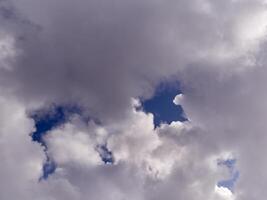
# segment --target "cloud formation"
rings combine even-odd
[[[106,199],[113,200],[172,200],[176,199],[193,200],[241,200],[262,199],[267,195],[265,190],[267,161],[264,156],[267,139],[265,135],[267,113],[266,106],[267,98],[265,86],[267,78],[266,61],[267,5],[265,0],[175,0],[117,0],[111,1],[103,0],[77,1],[67,0],[0,0],[0,160],[0,199],[45,200],[79,200],[88,199],[101,200]],[[63,105],[71,104],[81,108],[82,112],[74,115],[65,123],[47,132],[44,138],[47,148],[47,153],[57,164],[56,171],[45,180],[39,180],[46,157],[42,147],[31,140],[30,134],[34,132],[35,124],[28,113],[46,107],[52,104]],[[157,85],[165,81],[180,81],[182,93],[176,96],[172,103],[182,106],[188,120],[184,122],[177,121],[154,128],[153,115],[136,108],[140,107],[139,98],[149,98],[153,96]],[[218,160],[236,159],[236,167],[240,174],[233,191],[225,187],[220,187],[216,184],[229,175],[226,167],[218,165]],[[103,144],[112,153],[113,163],[103,163],[98,146]]]

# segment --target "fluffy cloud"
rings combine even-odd
[[[65,124],[64,128],[50,132],[46,138],[46,144],[48,148],[52,155],[49,155],[55,159],[57,164],[73,163],[81,163],[81,165],[96,165],[102,161],[100,157],[95,150],[93,145],[88,135],[75,129],[75,127],[71,124]]]
[[[58,165],[56,172],[51,177],[48,181],[56,178],[63,179],[67,179],[74,187],[78,187],[81,192],[79,198],[83,199],[90,195],[97,199],[109,198],[110,199],[162,199],[165,195],[169,199],[175,199],[179,198],[194,199],[195,195],[212,200],[218,198],[223,195],[214,189],[217,182],[226,174],[217,164],[217,159],[224,158],[220,155],[211,153],[201,152],[201,146],[195,145],[193,139],[197,139],[196,134],[189,123],[174,122],[170,125],[164,124],[159,128],[154,131],[152,116],[139,111],[133,110],[131,114],[120,124],[114,124],[106,126],[101,126],[102,131],[100,133],[98,125],[90,123],[86,126],[80,126],[80,122],[76,119],[68,124],[62,126],[49,133],[46,138],[48,148],[50,154]],[[105,141],[114,158],[114,163],[110,165],[106,165],[100,162],[100,156],[96,148],[100,141]],[[108,131],[109,135],[101,134]]]
[[[160,199],[165,195],[170,199],[182,198],[193,199],[195,194],[211,198],[215,195],[214,186],[221,175],[220,170],[216,166],[216,159],[210,155],[199,156],[195,145],[190,146],[190,140],[192,129],[191,124],[175,122],[170,125],[165,124],[158,129],[154,130],[152,116],[133,109],[131,115],[123,123],[104,126],[97,125],[93,123],[85,124],[77,118],[73,118],[69,123],[63,125],[48,133],[45,138],[48,149],[48,153],[56,162],[58,167],[55,173],[46,180],[39,181],[42,171],[42,165],[45,160],[44,152],[38,144],[32,142],[29,133],[33,131],[34,125],[32,120],[27,117],[25,107],[17,102],[1,98],[1,165],[0,170],[2,175],[1,188],[1,199],[17,198],[24,199],[84,199],[89,196],[99,200],[104,198],[113,199]],[[113,152],[115,163],[111,165],[105,165],[101,160],[99,153],[95,147],[100,143],[106,141],[109,149]],[[207,160],[201,163],[199,159]],[[183,188],[177,192],[177,187]]]

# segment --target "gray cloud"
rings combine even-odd
[[[0,5],[0,110],[0,157],[1,161],[0,174],[4,181],[0,181],[0,199],[47,199],[51,200],[72,199],[130,199],[139,200],[176,199],[195,200],[202,199],[215,200],[219,199],[230,200],[262,199],[266,194],[264,187],[266,180],[265,171],[267,162],[264,157],[266,138],[266,96],[265,92],[266,74],[265,42],[267,21],[266,2],[259,0],[215,1],[201,0],[157,1],[147,0],[127,1],[117,0],[113,1],[51,0],[44,1],[24,0],[1,0]],[[86,114],[100,120],[102,124],[86,123],[75,117],[65,124],[48,133],[46,139],[49,155],[59,164],[56,172],[45,181],[38,182],[45,156],[40,146],[31,142],[29,135],[34,129],[33,121],[25,114],[30,110],[51,104],[79,104]],[[132,98],[152,96],[156,85],[165,80],[180,80],[184,96],[179,100],[190,122],[182,123],[176,122],[153,129],[153,116],[133,109]],[[241,172],[233,197],[223,197],[214,189],[217,182],[227,175],[226,171],[217,165],[216,160],[230,154],[237,158],[237,169]],[[103,165],[95,147],[103,141],[112,152],[115,160],[114,165]]]
[[[170,78],[186,66],[199,60],[214,57],[210,51],[227,51],[227,44],[231,48],[232,40],[235,40],[234,36],[230,35],[235,18],[231,16],[241,7],[237,2],[236,8],[228,10],[229,2],[222,6],[206,1],[206,7],[199,1],[171,1],[167,2],[159,1],[115,1],[111,2],[101,1],[73,1],[53,1],[39,2],[27,0],[24,1],[13,1],[14,7],[10,12],[19,13],[25,19],[11,19],[13,26],[17,25],[18,32],[11,33],[22,39],[16,41],[15,45],[20,54],[16,59],[16,64],[11,71],[2,71],[3,84],[13,84],[17,94],[21,95],[26,101],[48,102],[54,101],[79,103],[87,107],[93,114],[102,118],[119,116],[130,106],[130,97],[149,96],[158,82]],[[219,13],[221,9],[230,12],[229,16]]]

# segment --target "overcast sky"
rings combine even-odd
[[[267,122],[267,42],[267,0],[0,0],[0,200],[181,200],[257,200],[266,198],[267,169]],[[166,82],[169,87],[178,83],[177,96],[173,96],[167,109],[178,109],[180,117],[166,122],[153,112],[145,109],[141,102],[158,97],[158,87]],[[37,124],[37,118],[53,124],[43,128],[41,133],[42,141],[32,141],[32,134],[39,131]],[[44,179],[44,167],[49,160],[57,167]],[[61,106],[64,113],[64,120],[57,112],[56,106]],[[156,104],[161,112],[166,103],[165,100]],[[231,186],[218,184],[222,180],[230,181]],[[155,128],[155,116],[159,122]],[[175,111],[168,111],[172,117]]]

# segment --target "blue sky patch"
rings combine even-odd
[[[57,166],[55,162],[49,156],[47,152],[48,148],[43,138],[47,133],[49,131],[67,122],[73,114],[77,114],[83,117],[81,109],[74,106],[57,106],[53,105],[50,109],[41,109],[34,112],[29,116],[34,120],[36,129],[31,135],[33,141],[38,143],[44,147],[44,152],[46,156],[46,161],[43,166],[43,173],[39,180],[46,179],[55,172]],[[114,160],[111,150],[110,152],[104,143],[103,145],[98,145],[96,148],[102,160],[106,164],[113,164]],[[91,119],[87,117],[84,117],[85,122]],[[99,120],[93,120],[99,124]]]
[[[56,163],[51,159],[47,153],[47,147],[44,140],[43,141],[43,136],[49,131],[63,124],[68,120],[71,115],[80,113],[80,111],[77,107],[71,106],[57,106],[53,105],[49,110],[45,109],[43,110],[41,109],[34,112],[30,115],[31,117],[34,121],[36,130],[31,135],[33,141],[38,143],[42,145],[44,147],[44,151],[46,156],[46,161],[43,166],[43,174],[41,178],[40,176],[40,180],[48,178],[50,174],[54,173],[56,169]]]
[[[36,131],[32,133],[32,140],[39,143],[44,146],[45,146],[45,142],[43,140],[43,136],[49,131],[58,126],[62,124],[66,121],[66,115],[64,111],[65,109],[62,107],[53,107],[52,109],[47,112],[45,112],[41,110],[36,112],[31,116],[34,120],[35,121],[35,125]]]
[[[141,100],[141,103],[144,111],[148,113],[152,113],[154,116],[154,123],[155,127],[157,127],[162,123],[166,123],[170,124],[173,121],[185,121],[187,120],[184,114],[184,112],[181,106],[179,105],[174,105],[173,101],[176,95],[181,94],[180,86],[178,82],[174,82],[176,83],[161,83],[156,89],[153,97],[149,99],[145,100]]]
[[[231,176],[227,179],[219,181],[217,184],[220,187],[225,187],[232,191],[233,192],[235,184],[239,177],[239,171],[235,168],[237,160],[235,159],[228,159],[226,160],[222,160],[218,161],[218,165],[220,166],[224,166],[228,168],[230,175]]]
[[[99,145],[97,146],[97,150],[102,160],[105,164],[113,164],[114,162],[114,158],[112,152],[107,148],[106,144],[104,145]]]
[[[56,169],[56,167],[57,167],[55,162],[46,154],[46,161],[43,166],[43,174],[41,178],[40,177],[40,181],[42,179],[46,179],[50,176],[49,175],[54,173]]]

